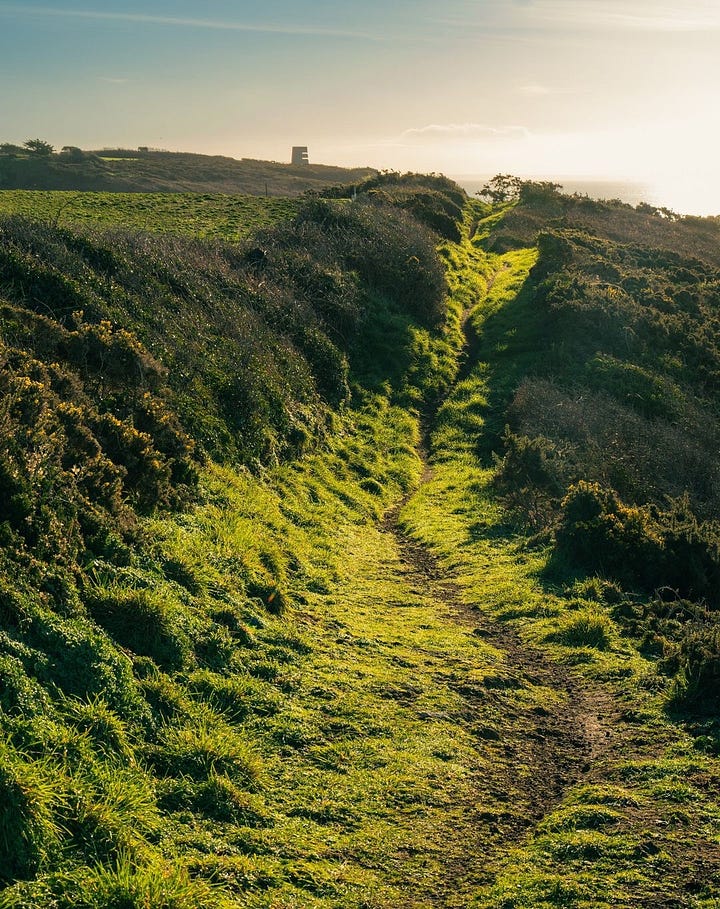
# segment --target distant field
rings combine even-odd
[[[62,226],[120,227],[151,232],[183,234],[203,238],[233,241],[247,236],[257,230],[294,216],[300,204],[298,199],[241,195],[185,193],[131,193],[5,190],[0,193],[0,214],[19,214],[52,222]]]

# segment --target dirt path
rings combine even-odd
[[[542,652],[525,644],[514,629],[463,603],[460,588],[427,547],[406,535],[398,524],[402,502],[386,515],[383,529],[394,536],[408,582],[427,591],[436,601],[448,606],[456,622],[466,626],[503,655],[502,671],[482,682],[455,680],[454,686],[467,705],[461,721],[472,726],[482,748],[490,758],[481,779],[477,779],[477,802],[466,806],[474,834],[463,859],[456,860],[448,869],[448,893],[442,905],[452,906],[457,882],[470,875],[479,885],[491,885],[509,848],[521,841],[552,810],[558,806],[568,789],[583,779],[611,745],[618,712],[609,695],[581,684],[567,669],[549,660]],[[524,705],[517,692],[547,688],[551,703],[546,707]],[[426,464],[425,482],[431,472]],[[504,720],[498,727],[498,711]]]
[[[570,788],[590,775],[594,766],[611,747],[620,711],[609,693],[589,686],[566,668],[524,642],[514,628],[465,603],[454,577],[444,569],[430,549],[404,532],[398,518],[410,495],[386,514],[382,529],[394,537],[408,583],[427,592],[434,600],[447,606],[454,620],[469,629],[502,654],[502,670],[482,682],[453,680],[453,686],[467,705],[459,720],[475,729],[480,749],[490,757],[482,777],[477,780],[477,800],[465,807],[474,834],[463,855],[448,865],[447,897],[439,904],[447,907],[466,905],[453,902],[453,893],[464,889],[457,884],[470,876],[480,886],[491,886],[510,848],[524,840],[559,803]],[[430,481],[433,473],[429,461],[430,431],[441,401],[422,417],[418,452],[423,464],[421,486]],[[462,324],[465,341],[458,358],[457,383],[469,375],[474,342],[465,313]],[[546,690],[548,705],[528,704],[521,692]]]

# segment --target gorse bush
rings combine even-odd
[[[319,199],[309,202],[301,211],[292,227],[277,230],[278,239],[291,249],[300,247],[319,261],[326,261],[329,266],[356,273],[363,286],[392,300],[424,324],[437,324],[444,312],[446,288],[442,264],[435,250],[436,239],[412,218],[390,206],[379,205],[362,198],[351,204],[335,203]]]
[[[516,392],[508,412],[512,432],[506,438],[507,454],[500,473],[507,487],[515,485],[519,478],[518,450],[521,438],[526,462],[533,448],[543,447],[542,468],[524,484],[546,495],[545,524],[553,524],[565,491],[578,482],[597,483],[628,506],[667,511],[667,500],[687,497],[689,510],[700,524],[714,518],[720,507],[720,464],[716,456],[720,439],[717,403],[720,392],[720,324],[718,320],[717,271],[714,263],[639,244],[634,234],[629,242],[613,242],[573,230],[544,231],[539,238],[540,257],[532,273],[534,286],[531,306],[542,314],[537,358]]]
[[[588,574],[624,592],[610,605],[617,623],[640,640],[645,654],[656,660],[659,674],[671,676],[669,705],[681,714],[716,711],[718,702],[717,610],[720,605],[720,459],[720,332],[718,230],[716,219],[682,219],[654,209],[561,196],[549,191],[521,193],[519,203],[503,212],[483,244],[494,250],[537,243],[539,255],[523,293],[512,303],[515,337],[505,330],[511,315],[488,318],[485,328],[515,355],[515,384],[503,400],[508,429],[497,445],[496,488],[521,519],[554,544],[547,567],[548,580],[572,583]],[[593,627],[602,641],[601,614],[574,618],[551,638],[561,644],[592,646]],[[520,332],[520,324],[533,325],[535,336]],[[662,677],[654,682],[660,690],[667,684]]]
[[[263,246],[244,251],[183,241],[126,235],[92,238],[11,217],[0,222],[0,300],[0,358],[4,367],[0,387],[0,430],[5,448],[0,464],[0,490],[7,505],[3,527],[7,540],[68,565],[89,554],[119,558],[136,525],[136,513],[181,504],[191,496],[197,480],[197,459],[207,452],[220,459],[236,458],[252,466],[303,452],[323,431],[330,406],[338,406],[348,397],[348,356],[359,339],[368,293],[385,295],[412,317],[433,325],[443,314],[445,294],[443,271],[432,236],[405,214],[385,205],[309,202],[294,221],[262,235]]]
[[[570,559],[591,571],[615,577],[621,580],[646,582],[654,576],[654,570],[660,560],[662,545],[656,526],[647,510],[637,507],[627,506],[620,502],[611,490],[604,489],[598,485],[582,481],[571,487],[561,505],[561,520],[556,534],[559,550]]]

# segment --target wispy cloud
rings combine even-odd
[[[95,10],[64,9],[47,7],[31,7],[12,4],[0,4],[0,15],[5,14],[41,18],[48,17],[86,20],[113,23],[130,23],[211,30],[253,33],[357,39],[369,41],[381,41],[382,37],[367,31],[308,25],[265,23],[251,23],[234,20],[224,20],[188,17],[177,17],[151,14],[114,12]]]
[[[536,97],[540,97],[550,95],[554,93],[553,89],[541,84],[527,84],[518,87],[518,92],[524,95]]]
[[[703,32],[720,30],[720,4],[715,0],[693,0],[661,2],[654,0],[530,0],[515,0],[511,3],[478,4],[476,0],[467,0],[460,15],[433,18],[433,23],[454,29],[464,34],[483,34],[508,37],[541,32],[585,31],[590,30],[644,32]]]
[[[128,83],[130,80],[127,78],[119,78],[113,77],[99,76],[98,79],[103,82],[115,85],[122,85]]]
[[[516,89],[517,93],[528,97],[537,98],[561,95],[571,95],[578,94],[578,89],[552,86],[545,85],[540,83],[531,83],[520,85]]]
[[[665,32],[720,30],[720,8],[715,0],[687,0],[683,3],[658,3],[653,0],[637,0],[633,4],[620,0],[534,0],[515,14],[516,20],[522,20],[530,26],[543,24],[562,29],[582,27],[602,28],[614,30]]]
[[[401,144],[410,144],[490,141],[494,140],[523,139],[529,135],[528,130],[522,126],[504,126],[496,127],[475,123],[430,124],[420,127],[407,129],[399,136],[397,142]]]

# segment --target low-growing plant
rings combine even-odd
[[[555,640],[564,645],[574,647],[589,647],[601,650],[607,649],[610,644],[611,623],[609,617],[598,609],[586,608],[570,614],[562,623],[558,630],[550,634],[550,639]]]
[[[179,606],[173,599],[159,591],[144,589],[102,588],[89,593],[88,608],[94,619],[120,644],[138,654],[151,657],[161,666],[178,668],[184,664],[190,655],[190,642]]]

